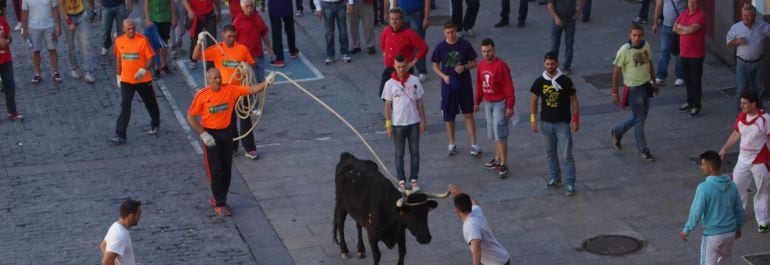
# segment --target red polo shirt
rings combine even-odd
[[[243,14],[239,15],[234,19],[233,24],[236,29],[237,35],[237,42],[246,46],[252,56],[259,58],[264,57],[262,42],[263,37],[269,33],[265,23],[259,14],[255,10],[250,17]]]
[[[676,23],[683,26],[690,26],[696,24],[702,26],[699,30],[691,34],[680,35],[680,56],[686,58],[701,58],[705,57],[705,46],[706,22],[706,18],[705,13],[701,10],[697,10],[694,14],[690,15],[689,9],[685,9],[676,20]]]
[[[0,37],[7,39],[10,37],[10,34],[12,30],[4,16],[0,16]],[[10,42],[9,44],[6,48],[0,49],[0,64],[2,64],[7,63],[12,61],[12,57],[10,47]]]
[[[428,47],[425,41],[415,32],[405,26],[398,31],[393,31],[392,27],[388,26],[382,31],[380,38],[381,48],[385,55],[384,62],[386,67],[392,68],[395,57],[399,54],[403,54],[407,61],[411,61],[415,58],[420,59],[424,59],[428,51]],[[417,50],[415,55],[415,49]]]

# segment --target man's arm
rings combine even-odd
[[[188,114],[187,117],[187,121],[190,126],[198,133],[196,134],[202,134],[204,131],[204,129],[201,124],[197,121],[195,117]]]
[[[572,131],[575,132],[579,131],[579,119],[578,121],[579,115],[579,103],[576,95],[571,95],[570,98],[571,105],[573,117],[572,124]]]
[[[449,84],[449,76],[442,71],[438,63],[433,62],[432,64],[432,68],[435,74],[440,77],[444,84]]]
[[[26,10],[22,10],[21,18],[22,26],[22,36],[26,38],[29,34],[28,29],[28,19],[29,15],[27,14],[30,13]]]
[[[150,19],[150,11],[149,13],[150,0],[145,0],[144,3],[143,11],[145,16],[145,25],[146,23],[147,27],[151,27],[152,25],[152,23]],[[170,8],[173,10],[175,8]],[[173,5],[171,6],[173,7]]]
[[[201,42],[197,42],[192,53],[191,58],[195,60],[200,60],[201,58],[202,50],[202,46]]]
[[[531,96],[529,111],[530,109],[530,119],[532,132],[537,133],[538,133],[536,116],[537,117],[536,113],[538,108],[537,105],[539,98],[539,96],[533,93],[532,94],[532,98]]]
[[[213,5],[215,9],[216,20],[218,23],[221,19],[221,15],[222,11],[221,4],[220,0],[211,0],[213,1]],[[235,4],[239,4],[239,1],[238,3]]]
[[[126,12],[127,16],[130,15],[133,9],[133,0],[125,0],[126,9],[127,13]],[[123,21],[119,22],[122,23],[122,22]]]
[[[684,228],[680,233],[680,238],[686,241],[687,236],[695,227],[702,217],[703,213],[705,209],[705,199],[700,185],[696,190],[696,191],[690,210],[687,223],[685,224]]]
[[[262,82],[251,86],[249,88],[249,94],[255,94],[259,93],[265,89],[268,85],[268,80],[266,80]]]
[[[55,24],[54,27],[55,32],[55,36],[60,36],[61,32],[61,17],[59,14],[58,2],[54,2],[52,1],[51,11],[54,17]]]
[[[702,25],[698,24],[693,24],[689,26],[684,26],[680,24],[676,23],[678,24],[675,24],[675,32],[681,35],[686,35],[693,34],[702,28]]]
[[[422,22],[423,30],[427,30],[429,26],[430,8],[430,0],[425,0],[424,3],[424,18]]]
[[[470,246],[472,254],[472,264],[475,265],[481,265],[481,261],[482,251],[481,243],[479,239],[474,239],[470,241]]]
[[[118,256],[119,255],[113,252],[106,252],[102,260],[102,265],[114,265],[116,264],[115,260],[116,260]]]
[[[658,34],[659,30],[659,24],[662,24],[662,21],[660,21],[662,13],[663,5],[663,1],[665,0],[656,0],[656,6],[655,4],[654,14],[653,19],[654,17],[653,24],[653,34]]]
[[[549,13],[552,17],[554,22],[557,26],[561,26],[562,24],[561,20],[558,16],[553,5],[553,2],[549,2],[547,5],[547,9]]]
[[[419,124],[420,130],[420,134],[422,134],[426,131],[427,127],[426,124],[427,124],[424,110],[424,106],[423,99],[421,98],[417,100],[417,107],[420,118],[420,122]]]
[[[726,151],[732,147],[740,138],[740,134],[737,130],[733,130],[733,131],[721,149],[719,153],[721,158],[724,159],[725,157]]]
[[[614,104],[617,105],[621,102],[619,102],[618,85],[618,82],[620,78],[620,74],[622,69],[621,67],[617,65],[613,65],[612,80],[611,89],[612,87],[612,99]]]
[[[384,105],[384,110],[386,122],[386,133],[388,137],[388,138],[392,138],[393,134],[392,119],[391,120],[392,110],[392,101],[388,100],[385,100]]]

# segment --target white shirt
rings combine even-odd
[[[411,125],[420,122],[420,118],[419,111],[417,107],[417,100],[421,99],[424,91],[418,77],[410,75],[403,87],[400,81],[392,79],[392,78],[385,83],[382,95],[382,99],[392,102],[393,109],[391,115],[392,125],[397,126],[402,126]]]
[[[762,20],[756,20],[750,29],[744,22],[740,21],[734,24],[730,29],[726,35],[726,42],[728,43],[738,38],[745,38],[746,44],[740,45],[736,47],[736,55],[743,60],[754,61],[763,56],[765,40],[770,34],[770,25]]]
[[[509,254],[501,244],[497,241],[487,223],[480,206],[474,205],[472,208],[471,214],[463,221],[463,235],[465,240],[469,245],[472,240],[476,239],[480,240],[482,252],[481,259],[481,263],[485,265],[502,265],[509,261],[510,257]]]
[[[736,120],[735,129],[737,129],[741,136],[740,139],[740,145],[739,160],[746,163],[752,163],[756,156],[767,143],[768,141],[768,134],[770,134],[770,126],[768,126],[768,121],[770,121],[770,115],[766,114],[762,114],[761,116],[755,115],[747,115],[746,120],[749,122],[756,119],[756,120],[753,124],[747,125],[739,120]]]
[[[134,265],[135,263],[134,254],[132,244],[132,242],[129,231],[122,225],[116,221],[112,225],[109,229],[104,239],[106,242],[106,251],[118,254],[118,256],[116,264],[121,265]]]
[[[52,12],[52,7],[57,7],[59,1],[53,0],[22,0],[22,10],[28,11],[28,28],[33,29],[47,29],[55,26],[54,15]],[[59,15],[58,12],[55,15]]]

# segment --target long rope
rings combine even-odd
[[[299,84],[284,73],[275,71],[275,73],[285,78],[298,89],[314,100],[335,116],[347,126],[359,139],[373,156],[382,169],[391,180],[395,183],[397,182],[375,151],[369,144],[360,132],[338,113],[324,102]],[[236,105],[235,110],[238,117],[244,119],[253,116],[257,116],[256,120],[245,134],[238,136],[232,140],[237,141],[247,136],[254,130],[261,120],[261,115],[253,115],[253,111],[258,102],[259,112],[263,112],[267,93],[269,86],[262,91],[258,100],[256,95],[252,96],[240,97]],[[239,81],[241,85],[246,86],[253,85],[257,83],[251,67],[244,62],[239,62],[238,66],[228,82]],[[229,57],[224,51],[214,36],[205,31],[201,31],[207,36],[214,41],[215,45],[224,55]],[[203,60],[205,65],[205,43],[204,41]],[[203,68],[204,80],[206,75],[204,66]],[[236,61],[234,58],[228,58]]]

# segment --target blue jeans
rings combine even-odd
[[[102,28],[104,35],[103,48],[108,49],[112,46],[112,33],[113,21],[118,36],[123,35],[122,26],[123,20],[127,19],[127,12],[125,4],[121,4],[114,7],[102,7]]]
[[[263,56],[261,57],[256,57],[254,58],[255,62],[255,64],[253,68],[256,81],[257,83],[261,82],[265,80],[265,57]]]
[[[421,26],[425,17],[423,10],[406,13],[404,19],[408,27],[414,30],[424,41],[426,34],[425,29]],[[419,74],[427,74],[426,62],[425,58],[417,60],[416,67]]]
[[[564,166],[566,181],[567,184],[574,184],[576,173],[574,159],[572,153],[572,138],[570,128],[570,124],[566,122],[556,123],[545,122],[541,121],[540,126],[541,132],[544,138],[544,142],[549,171],[549,178],[555,180],[561,180],[561,170],[559,164],[559,153],[564,159]]]
[[[668,26],[662,25],[661,31],[660,44],[661,49],[660,52],[660,57],[657,66],[656,78],[663,80],[665,80],[668,74],[668,67],[669,59],[671,55],[671,48],[673,40],[675,36],[673,32],[672,27]],[[683,70],[679,56],[675,56],[675,72],[676,78],[680,79],[684,79],[684,74]]]
[[[574,41],[575,27],[576,21],[570,18],[563,20],[562,21],[562,26],[560,27],[553,23],[552,24],[551,42],[552,44],[551,48],[551,52],[553,52],[558,56],[559,52],[562,33],[563,31],[565,34],[565,57],[564,70],[570,70],[572,62],[573,54],[573,47]]]
[[[66,25],[63,28],[65,35],[69,60],[71,69],[81,69],[86,73],[91,72],[93,64],[94,65],[89,42],[90,26],[85,23],[85,11],[82,15],[71,17],[76,27],[75,31],[71,31]],[[76,34],[77,36],[77,41],[80,47],[81,55],[81,62],[78,64],[77,50],[75,44]]]
[[[762,60],[752,63],[744,61],[739,58],[736,65],[736,89],[737,109],[740,113],[740,96],[743,91],[747,89],[753,89],[759,97],[759,108],[761,104],[765,88],[764,85],[764,64]],[[750,81],[752,83],[752,87],[748,87]]]
[[[324,20],[326,31],[325,35],[326,45],[326,57],[333,58],[335,54],[334,47],[334,41],[335,23],[339,34],[340,54],[345,55],[349,54],[348,47],[347,22],[346,24],[347,10],[346,3],[342,1],[336,2],[322,2],[322,8],[324,15]]]
[[[405,180],[405,174],[403,158],[404,156],[405,142],[409,141],[410,161],[410,179],[417,179],[419,171],[419,123],[403,126],[393,126],[393,137],[395,149],[395,161],[398,181]]]
[[[633,126],[635,130],[636,146],[638,151],[641,152],[647,150],[647,145],[644,133],[644,126],[649,109],[649,97],[646,84],[641,86],[629,87],[628,103],[632,111],[632,115],[612,129],[613,132],[617,137],[622,138],[623,134]]]

